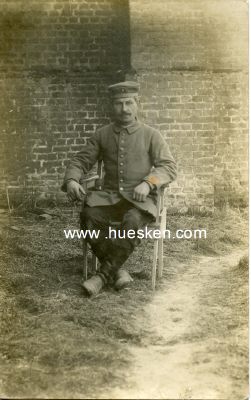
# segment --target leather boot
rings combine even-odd
[[[86,293],[90,296],[94,296],[98,294],[104,286],[104,282],[100,275],[94,275],[89,279],[85,281],[82,285]]]
[[[116,290],[120,290],[130,285],[130,284],[133,280],[131,276],[130,275],[127,270],[120,268],[117,272],[115,278],[115,284],[114,286]]]

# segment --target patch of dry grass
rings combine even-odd
[[[205,339],[210,338],[209,345],[204,349],[211,357],[221,357],[221,365],[217,372],[219,376],[225,374],[228,370],[228,375],[232,383],[232,388],[233,398],[239,398],[240,394],[247,385],[248,379],[248,278],[247,257],[243,257],[236,266],[232,268],[226,267],[219,276],[214,278],[214,281],[211,287],[201,290],[200,303],[204,312],[197,321],[193,338],[194,341],[196,337]]]

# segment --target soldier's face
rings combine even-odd
[[[129,97],[127,98],[120,98],[114,99],[112,105],[113,109],[113,113],[116,121],[125,125],[128,125],[134,122],[137,116],[138,110],[138,104],[135,98]]]

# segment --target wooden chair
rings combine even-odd
[[[151,276],[152,290],[155,290],[156,282],[156,278],[161,279],[163,272],[163,251],[165,234],[166,226],[166,208],[164,202],[165,195],[168,185],[164,185],[158,190],[157,197],[157,216],[154,222],[147,226],[148,229],[161,231],[161,237],[157,239],[153,239],[154,241],[153,258],[152,263]],[[91,188],[95,188],[95,190],[102,190],[103,174],[102,161],[98,162],[97,174],[90,177],[84,178],[81,180],[81,184],[86,192]],[[86,280],[88,279],[88,249],[89,245],[85,239],[82,240],[83,254],[83,279]],[[96,257],[92,252],[91,259],[91,270],[94,275],[98,269],[98,261]],[[115,222],[112,224],[114,227],[119,225]]]

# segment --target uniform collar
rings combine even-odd
[[[134,122],[134,123],[126,127],[122,126],[117,123],[114,123],[113,125],[113,129],[115,133],[119,133],[123,130],[125,130],[129,133],[127,134],[132,134],[136,132],[139,128],[140,127],[140,123],[137,121]]]

